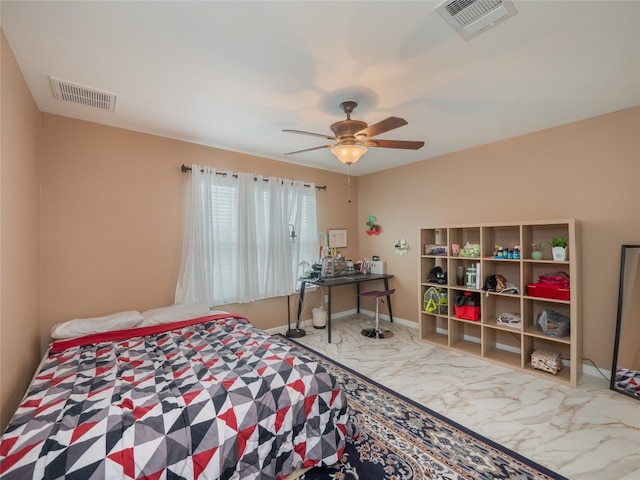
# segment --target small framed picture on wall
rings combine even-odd
[[[342,248],[347,247],[347,229],[328,229],[328,243],[330,248]]]

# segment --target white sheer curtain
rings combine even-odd
[[[272,177],[266,178],[250,174],[225,172],[221,176],[214,168],[192,165],[190,192],[185,225],[181,269],[176,290],[175,303],[203,302],[212,305],[248,302],[265,298],[287,295],[295,291],[299,263],[304,260],[311,262],[317,254],[316,190],[314,185],[305,187],[302,182]],[[291,224],[296,231],[295,242],[290,241]]]

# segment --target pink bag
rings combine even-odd
[[[560,288],[566,289],[570,288],[569,275],[565,272],[560,271],[555,274],[546,274],[540,275],[538,283],[545,285],[552,286],[556,286]]]

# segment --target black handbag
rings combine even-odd
[[[437,266],[432,268],[429,273],[427,277],[427,282],[435,283],[443,285],[447,284],[447,274],[443,271],[441,267]]]

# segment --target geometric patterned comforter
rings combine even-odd
[[[298,350],[254,327],[244,318],[232,315],[216,315],[209,317],[166,325],[126,330],[55,343],[0,441],[0,479],[92,479],[280,479],[299,468],[336,463],[344,451],[346,436],[354,434],[344,393],[333,376]]]

